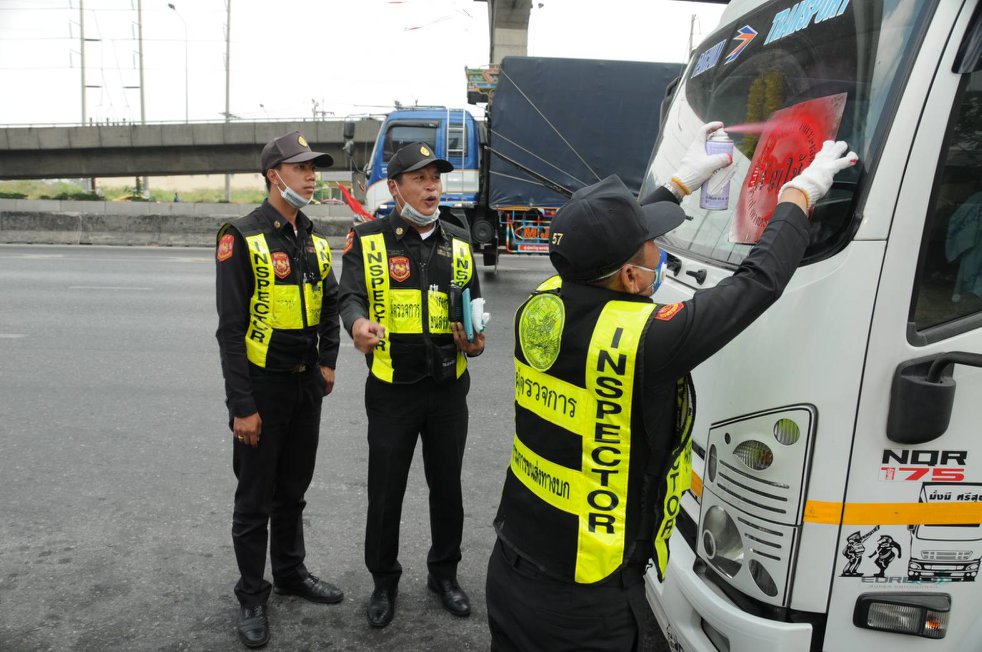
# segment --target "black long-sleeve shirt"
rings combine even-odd
[[[228,405],[233,416],[244,417],[256,412],[245,342],[250,316],[250,303],[254,290],[254,276],[245,239],[234,227],[226,231],[234,238],[230,256],[218,260],[216,267],[216,295],[219,324],[216,334],[219,344]],[[268,371],[286,371],[301,365],[335,367],[340,343],[340,331],[338,317],[338,285],[333,267],[324,281],[319,325],[290,332],[292,342],[288,350],[272,345],[268,356]],[[273,226],[282,246],[292,261],[300,261],[292,274],[317,275],[318,269],[312,240],[313,224],[301,211],[296,215],[297,230],[266,200],[256,211]]]
[[[661,479],[675,438],[676,382],[718,351],[744,330],[781,296],[803,256],[809,240],[806,214],[793,204],[783,202],[778,205],[760,240],[733,274],[713,287],[698,291],[688,301],[659,307],[646,334],[644,345],[644,419],[648,449],[647,481],[658,483]],[[642,527],[651,531],[652,505],[642,509],[643,518],[648,520]]]

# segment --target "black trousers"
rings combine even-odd
[[[597,651],[624,652],[637,650],[640,643],[640,624],[643,620],[643,610],[649,608],[644,593],[643,578],[639,569],[626,569],[613,581],[600,585],[581,585],[557,580],[545,575],[498,540],[492,551],[487,571],[486,592],[489,626],[492,637],[491,649],[495,652],[530,652]]]
[[[463,524],[461,468],[467,433],[468,413],[466,398],[471,383],[466,371],[459,379],[438,385],[431,378],[410,384],[388,384],[369,374],[365,389],[365,401],[368,420],[369,465],[368,472],[368,509],[365,544],[365,562],[378,587],[396,588],[402,569],[398,561],[399,535],[403,500],[417,439],[421,439],[425,475],[429,491],[430,524],[432,543],[427,558],[428,571],[439,579],[455,579],[457,565],[461,557],[460,547]]]
[[[305,556],[302,515],[305,504],[304,495],[312,479],[318,442],[324,384],[317,366],[301,374],[278,374],[254,373],[252,377],[253,393],[262,422],[260,440],[256,448],[235,440],[233,447],[233,469],[238,480],[234,503],[232,538],[240,576],[234,591],[241,605],[249,607],[265,603],[272,587],[264,578],[268,528],[272,575],[278,586],[299,583],[309,575],[303,563]]]

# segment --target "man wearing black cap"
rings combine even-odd
[[[315,169],[333,164],[331,155],[313,151],[298,131],[271,140],[262,150],[260,167],[269,193],[268,199],[248,215],[223,226],[217,236],[217,306],[220,321],[216,335],[219,342],[233,442],[233,468],[238,482],[235,494],[232,535],[240,576],[235,592],[240,604],[238,635],[246,647],[262,647],[269,639],[266,603],[271,589],[321,603],[338,603],[344,598],[340,589],[310,574],[305,566],[302,513],[305,506],[304,494],[312,478],[318,441],[322,399],[332,391],[339,345],[338,290],[328,244],[300,209],[310,201],[315,187]],[[268,527],[273,586],[264,579]]]
[[[486,593],[493,650],[633,650],[639,645],[639,624],[647,607],[642,578],[649,562],[662,580],[680,496],[688,486],[691,463],[690,432],[696,405],[689,372],[741,332],[782,294],[808,244],[807,210],[830,189],[834,173],[856,162],[844,143],[827,143],[811,165],[782,189],[780,202],[759,243],[731,277],[681,303],[660,306],[649,299],[663,278],[667,256],[653,241],[685,220],[677,196],[701,185],[730,159],[705,155],[705,138],[723,124],[711,123],[703,128],[670,185],[654,193],[655,202],[642,206],[616,176],[577,191],[551,222],[550,260],[559,274],[543,283],[519,309],[515,316],[516,434],[495,525],[498,538],[489,562]]]
[[[399,529],[403,499],[417,438],[421,438],[429,497],[432,544],[427,557],[429,587],[451,614],[465,618],[470,612],[469,599],[457,582],[456,572],[461,553],[463,513],[460,477],[468,423],[467,395],[470,383],[465,357],[479,355],[485,346],[483,333],[466,338],[461,321],[450,321],[450,307],[467,288],[473,300],[481,296],[467,231],[438,219],[442,174],[454,168],[448,161],[436,157],[428,144],[416,142],[402,148],[387,162],[388,187],[397,205],[390,215],[354,227],[344,252],[340,299],[341,318],[357,349],[365,354],[370,371],[365,388],[369,446],[368,509],[364,559],[376,586],[367,607],[367,618],[372,627],[386,627],[393,619],[401,566],[398,561]]]

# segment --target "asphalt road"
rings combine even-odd
[[[224,650],[240,648],[234,629],[237,606],[232,590],[237,574],[230,537],[234,481],[215,331],[213,252],[205,249],[20,246],[0,246],[0,641],[0,650]],[[271,650],[488,650],[489,644],[484,597],[485,566],[494,540],[492,524],[513,434],[511,316],[531,288],[552,271],[546,258],[503,258],[497,273],[481,268],[481,283],[491,313],[486,354],[472,362],[471,419],[463,472],[465,528],[459,579],[472,598],[473,614],[468,620],[452,617],[426,589],[425,555],[429,545],[428,507],[418,447],[403,512],[400,560],[404,568],[395,620],[386,630],[369,629],[363,611],[373,585],[361,557],[366,503],[367,450],[363,392],[367,366],[343,334],[335,391],[325,402],[316,472],[307,496],[305,527],[309,570],[345,589],[345,602],[334,606],[315,605],[297,598],[273,595],[270,600]],[[648,622],[645,649],[656,645]]]

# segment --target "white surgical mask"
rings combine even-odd
[[[298,210],[303,208],[309,204],[310,200],[304,197],[287,185],[278,172],[274,170],[274,171],[285,189],[281,189],[277,185],[277,189],[280,193],[282,198],[290,205]]]
[[[439,218],[439,207],[436,208],[432,214],[428,215],[422,213],[416,209],[403,198],[397,188],[396,193],[403,204],[399,209],[400,215],[416,226],[424,227],[433,223]]]

